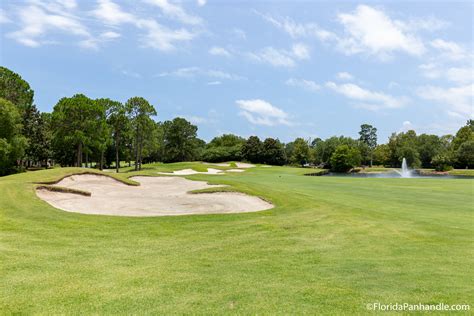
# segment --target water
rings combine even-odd
[[[401,171],[395,170],[402,178],[409,178],[413,177],[413,173],[412,170],[409,169],[405,158],[403,158],[402,161],[402,167]]]

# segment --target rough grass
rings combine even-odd
[[[70,213],[55,209],[35,196],[33,182],[54,180],[79,170],[74,168],[39,171],[0,178],[0,314],[176,314],[367,314],[366,304],[370,302],[393,303],[399,302],[420,303],[473,304],[473,293],[474,179],[404,179],[309,177],[302,176],[308,170],[298,168],[274,167],[269,168],[251,168],[246,173],[219,176],[194,175],[187,178],[229,185],[236,190],[264,197],[277,206],[273,209],[256,213],[146,218],[111,217]],[[136,174],[155,175],[157,171],[183,169],[183,164],[152,166],[140,173],[127,172],[113,175],[123,180]]]

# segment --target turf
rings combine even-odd
[[[308,171],[296,167],[251,168],[243,173],[219,176],[195,175],[187,177],[231,185],[236,190],[251,193],[267,199],[277,205],[274,209],[256,213],[145,218],[113,217],[75,214],[57,210],[35,197],[33,182],[54,180],[79,170],[71,168],[32,172],[0,178],[0,310],[2,314],[148,314],[366,314],[368,302],[474,304],[473,293],[474,179],[402,179],[315,177],[301,176]],[[141,174],[155,175],[157,171],[182,169],[183,164],[170,165],[149,165]],[[138,173],[128,172],[117,175],[121,180]]]

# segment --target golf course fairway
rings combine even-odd
[[[131,314],[135,313],[186,314],[368,314],[367,303],[473,304],[474,300],[473,283],[474,179],[394,179],[302,176],[308,169],[285,167],[254,167],[241,172],[220,175],[196,174],[185,178],[229,185],[231,189],[260,197],[274,204],[274,208],[259,212],[235,214],[150,217],[127,217],[78,214],[55,209],[35,195],[36,182],[58,180],[67,175],[88,170],[76,168],[62,168],[17,174],[0,178],[0,314],[49,314]],[[200,163],[145,165],[142,172],[107,173],[124,180],[135,175],[149,175],[187,168],[203,171]]]

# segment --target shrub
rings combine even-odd
[[[435,155],[431,161],[431,163],[434,167],[436,171],[448,171],[452,169],[451,163],[451,159],[447,153],[443,153]]]

